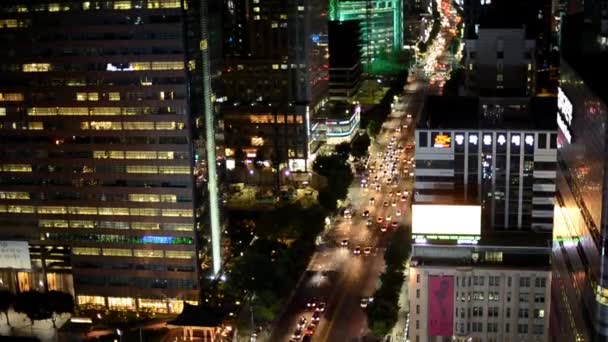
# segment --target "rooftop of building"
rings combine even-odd
[[[443,245],[431,243],[432,244],[415,244],[413,248],[412,258],[411,260],[419,266],[452,266],[456,267],[461,266],[482,266],[494,268],[540,269],[546,270],[550,270],[551,249],[547,242],[544,246],[527,246],[487,245]]]
[[[319,108],[315,115],[316,118],[337,119],[347,119],[351,117],[355,111],[357,105],[349,103],[345,101],[329,101],[323,106]]]
[[[537,97],[526,100],[522,103],[522,99],[492,99],[488,101],[483,98],[470,96],[428,96],[418,121],[417,128],[422,129],[511,129],[534,130],[554,130],[558,128],[554,118],[557,111],[557,101],[552,97]],[[499,108],[487,103],[500,103]]]
[[[565,17],[563,22],[562,45],[561,53],[563,58],[579,75],[592,90],[606,103],[608,103],[608,87],[605,86],[605,80],[608,79],[608,69],[605,65],[608,60],[608,50],[602,51],[595,47],[596,42],[594,41],[593,28],[589,22],[585,22],[583,14],[576,14]]]
[[[478,20],[479,29],[492,29],[501,28],[499,29],[514,28],[525,29],[527,39],[536,39],[540,27],[538,23],[539,21],[537,17],[539,8],[542,8],[542,0],[494,0],[491,4],[485,5]],[[474,27],[470,25],[466,29],[466,39],[472,39],[478,38]]]

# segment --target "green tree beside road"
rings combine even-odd
[[[363,133],[365,134],[360,134],[355,137],[351,143],[351,153],[353,157],[357,158],[361,158],[366,156],[368,152],[368,149],[371,143],[371,139],[367,133]]]
[[[367,126],[367,132],[370,137],[375,138],[379,133],[381,129],[381,125],[378,121],[374,120],[370,120]]]
[[[406,263],[411,250],[410,237],[407,229],[403,227],[399,227],[395,232],[390,243],[385,252],[384,257],[386,268],[380,278],[381,282],[381,286],[377,290],[374,296],[374,300],[367,312],[368,324],[374,335],[381,337],[387,335],[391,330],[398,320],[399,304],[399,297],[405,278],[404,274]]]

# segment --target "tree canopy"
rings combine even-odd
[[[351,143],[351,153],[354,157],[359,158],[366,156],[368,152],[368,149],[371,143],[371,139],[367,133],[363,134],[361,134],[356,136]]]

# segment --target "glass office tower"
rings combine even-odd
[[[329,14],[330,20],[346,21],[353,20],[360,21],[361,31],[361,47],[362,63],[369,65],[382,56],[386,56],[392,52],[402,49],[403,45],[403,4],[401,0],[330,0],[329,5]]]
[[[206,227],[209,194],[205,190],[208,178],[203,147],[202,128],[213,124],[212,116],[205,124],[206,96],[210,96],[203,55],[208,45],[203,28],[205,24],[199,2],[178,0],[90,1],[23,1],[3,1],[0,7],[0,110],[0,236],[3,240],[24,240],[35,246],[52,246],[69,258],[77,304],[107,305],[110,309],[149,309],[160,312],[180,313],[183,300],[197,300],[203,269],[209,266],[205,241],[212,240],[201,231]],[[51,285],[52,274],[44,274],[53,260],[38,262],[34,259],[32,271],[18,273],[18,287],[22,291],[39,285],[27,278],[42,273],[40,284],[46,287],[70,290],[68,286]]]

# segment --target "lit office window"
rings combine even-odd
[[[32,172],[32,168],[31,165],[27,164],[3,164],[1,165],[1,170],[5,172]]]
[[[136,165],[127,165],[126,168],[126,172],[128,173],[143,174],[157,174],[158,172],[158,167],[156,166]]]
[[[129,214],[129,209],[127,208],[98,208],[98,214],[100,215],[121,216],[128,216]]]
[[[131,217],[132,216],[159,216],[160,212],[160,210],[159,209],[151,208],[131,208],[129,209]]]
[[[157,152],[153,151],[126,151],[126,159],[157,159]]]
[[[44,125],[43,122],[28,122],[28,129],[31,130],[42,130],[44,129]]]
[[[89,229],[91,228],[95,228],[95,223],[94,221],[78,220],[70,220],[69,223],[69,227],[72,228],[80,229],[83,228]]]
[[[52,70],[52,68],[51,64],[47,63],[30,63],[28,64],[23,64],[22,67],[23,72],[48,72]]]
[[[158,159],[162,159],[169,160],[174,159],[174,152],[170,151],[159,151],[158,154]]]
[[[22,93],[0,93],[0,102],[19,102],[24,101],[24,97]]]
[[[132,255],[132,250],[130,249],[107,248],[104,248],[103,251],[103,255],[106,256],[112,256],[131,257]]]
[[[109,92],[108,95],[109,101],[120,101],[120,93],[118,92]]]
[[[190,174],[190,167],[188,166],[159,166],[158,169],[158,173],[161,174]]]
[[[66,207],[58,206],[39,206],[37,209],[38,214],[66,214],[67,212]]]
[[[134,249],[133,252],[135,257],[157,258],[163,258],[164,254],[162,250],[140,250]]]
[[[38,226],[44,228],[68,228],[68,221],[66,220],[39,220],[39,222]]]
[[[193,214],[192,210],[184,209],[163,209],[162,212],[162,216],[169,217],[191,217],[194,215]]]
[[[95,108],[90,108],[90,115],[121,115],[121,108],[119,107],[93,107]]]
[[[192,251],[165,251],[165,254],[166,258],[188,259],[190,259],[194,258],[194,252]]]
[[[68,212],[69,214],[86,215],[97,215],[98,213],[97,208],[95,207],[68,207]]]
[[[30,197],[29,193],[25,192],[20,192],[4,191],[0,191],[0,199],[30,199]]]
[[[131,225],[131,229],[140,230],[158,230],[160,229],[160,225],[159,223],[145,222],[132,222]]]
[[[124,122],[122,127],[126,130],[153,130],[155,129],[154,122]]]
[[[28,27],[30,26],[30,22],[25,20],[11,19],[0,19],[0,29],[15,28],[21,28]]]
[[[134,310],[136,309],[135,300],[134,298],[126,297],[109,297],[107,298],[108,302],[108,305],[109,309],[114,310]]]
[[[148,3],[148,7],[149,9],[170,8],[181,8],[181,4],[180,0],[149,0]]]
[[[184,223],[164,223],[163,226],[163,230],[180,231],[191,231],[193,230],[193,226],[192,224]]]
[[[22,206],[14,205],[11,205],[7,206],[7,212],[10,213],[20,213],[24,214],[33,213],[35,212],[35,208],[32,206]]]
[[[156,122],[156,130],[175,130],[176,128],[176,122]]]
[[[2,107],[0,107],[0,116],[6,116],[6,108]]]
[[[72,253],[75,255],[99,255],[100,253],[100,248],[95,248],[77,247],[73,247],[72,249]]]
[[[77,297],[77,301],[78,305],[92,305],[105,306],[105,298],[102,296],[86,296],[80,295],[78,296]]]
[[[159,195],[153,194],[129,194],[129,201],[138,202],[160,202],[160,199]]]
[[[114,1],[113,8],[113,9],[118,10],[128,10],[132,8],[132,6],[131,1]]]

